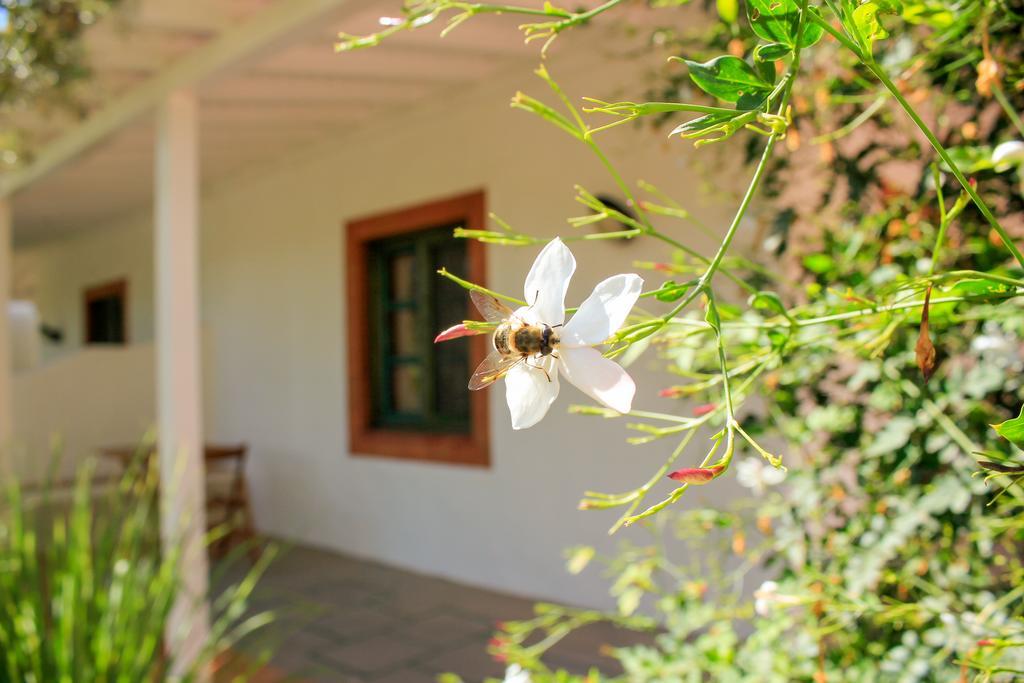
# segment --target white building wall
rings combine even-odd
[[[151,224],[132,220],[106,229],[74,232],[64,239],[16,247],[14,261],[14,297],[34,301],[39,309],[42,323],[63,331],[63,342],[55,343],[44,340],[41,344],[42,361],[47,362],[82,349],[84,334],[84,291],[89,287],[122,278],[128,280],[127,303],[128,339],[133,343],[152,343],[154,332],[152,235]]]
[[[203,324],[212,361],[207,364],[207,437],[212,440],[243,440],[252,445],[251,478],[259,528],[272,534],[505,591],[584,604],[605,604],[607,585],[596,571],[574,578],[564,573],[563,548],[585,542],[611,549],[619,538],[640,537],[644,531],[630,528],[609,541],[605,533],[617,513],[580,512],[575,508],[584,490],[624,491],[643,483],[670,452],[673,442],[636,447],[625,444],[625,422],[566,415],[569,403],[590,401],[567,383],[546,421],[524,433],[511,431],[501,385],[491,389],[492,467],[485,469],[352,457],[347,451],[346,343],[358,330],[345,330],[343,228],[347,220],[484,187],[489,208],[520,230],[541,235],[573,235],[564,218],[584,212],[574,201],[573,184],[618,195],[609,176],[584,146],[536,118],[506,105],[517,88],[553,102],[545,85],[523,68],[511,76],[414,112],[397,112],[333,141],[222,182],[204,192],[201,251]],[[44,318],[78,330],[76,291],[83,283],[127,273],[132,282],[132,327],[134,339],[152,338],[151,229],[148,212],[117,227],[16,252],[20,266],[39,269],[37,300]],[[666,140],[666,131],[626,125],[601,137],[608,153],[631,184],[639,177],[655,183],[720,231],[727,223],[733,194],[713,189],[717,180],[732,188],[745,173],[716,146],[696,152],[687,142]],[[579,266],[568,299],[578,304],[601,278],[630,268],[632,260],[666,260],[670,253],[656,241],[573,243]],[[571,94],[642,100],[643,80],[617,66],[569,73],[550,67]],[[537,248],[491,248],[488,253],[489,287],[517,294]],[[680,409],[655,395],[672,380],[651,372],[661,364],[649,357],[634,367],[638,407]],[[709,253],[716,244],[690,225],[658,221],[675,236]],[[689,496],[689,505],[711,495],[719,505],[733,488],[730,480]],[[651,502],[671,489],[668,481],[653,492]],[[689,459],[700,459],[698,443]]]
[[[152,427],[154,411],[154,357],[152,344],[140,344],[125,348],[92,348],[54,360],[44,366],[16,373],[13,382],[14,404],[15,446],[13,450],[13,470],[22,482],[33,484],[43,482],[48,474],[55,474],[60,481],[73,478],[75,465],[105,446],[121,446],[136,443]],[[120,470],[114,462],[101,460],[97,467],[100,474],[115,474]],[[59,451],[59,471],[50,470]]]

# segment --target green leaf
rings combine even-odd
[[[1022,406],[1020,413],[1017,417],[992,426],[998,434],[1012,443],[1019,448],[1024,449],[1024,406]]]
[[[997,301],[1004,300],[1001,296],[992,297],[995,295],[1000,295],[1010,291],[1010,287],[1002,283],[992,281],[978,278],[979,279],[967,279],[958,281],[952,288],[951,293],[957,296],[984,298],[990,298]]]
[[[771,62],[757,61],[755,59],[754,67],[759,76],[767,83],[774,84],[776,80],[776,74],[775,64]]]
[[[806,269],[816,274],[823,274],[834,268],[834,262],[832,258],[826,254],[820,253],[806,255],[803,260],[803,264]]]
[[[788,311],[779,296],[775,292],[765,291],[759,291],[750,297],[747,304],[758,310],[769,311],[789,318]]]
[[[795,0],[748,0],[747,4],[748,14],[752,29],[756,35],[766,40],[781,43],[792,46],[794,40],[796,21],[798,17],[799,10]]]
[[[870,0],[858,6],[854,11],[852,17],[856,28],[865,43],[864,47],[871,51],[874,41],[886,38],[889,34],[880,21],[879,15],[890,14],[899,14],[902,10],[902,5],[894,0]]]
[[[910,23],[925,24],[935,29],[944,29],[953,24],[956,18],[943,1],[939,0],[904,0],[903,5],[902,18]]]
[[[717,334],[720,334],[721,326],[721,321],[718,309],[713,300],[709,299],[706,306],[705,320]]]
[[[993,148],[984,145],[976,146],[957,146],[948,148],[947,152],[952,160],[964,174],[973,174],[994,168],[992,157]],[[946,172],[951,172],[949,166],[942,161],[939,168]]]
[[[640,588],[630,587],[623,591],[618,598],[618,607],[619,613],[623,616],[630,616],[635,612],[639,605],[640,601],[643,596],[643,592]]]
[[[901,449],[907,444],[915,429],[915,423],[912,418],[902,415],[897,415],[889,420],[872,441],[868,440],[870,444],[864,451],[865,456],[876,457],[892,453]]]
[[[732,120],[739,112],[735,114],[717,113],[704,115],[692,120],[679,125],[671,131],[670,136],[679,135],[686,137],[690,137],[717,126],[725,122]]]
[[[799,6],[796,0],[747,0],[748,17],[755,34],[770,42],[783,44],[791,49],[795,46],[800,16]],[[823,28],[806,20],[800,42],[800,47],[809,47],[818,42],[823,34]],[[809,11],[821,14],[817,8],[810,7]]]
[[[582,572],[594,557],[596,550],[590,546],[578,546],[570,550],[567,565],[567,569],[570,574],[576,575]]]
[[[753,52],[754,60],[762,62],[770,62],[778,60],[788,56],[791,52],[791,47],[783,43],[776,42],[765,44],[761,44],[756,47]]]
[[[824,29],[817,23],[808,20],[805,24],[800,42],[801,48],[807,48],[813,46],[820,40],[824,33]],[[808,11],[819,17],[822,16],[818,7],[809,7]]]
[[[664,302],[673,302],[683,297],[690,288],[690,284],[679,284],[669,279],[655,292],[655,298]]]
[[[722,100],[730,102],[737,102],[742,98],[759,97],[761,101],[771,92],[772,84],[766,81],[745,61],[735,56],[725,55],[704,63],[685,60],[690,72],[690,76],[696,85],[709,94]]]
[[[716,0],[717,11],[721,19],[726,23],[731,24],[735,23],[738,17],[738,0]]]

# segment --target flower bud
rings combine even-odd
[[[991,97],[993,86],[998,85],[1000,78],[1000,68],[998,63],[990,57],[986,57],[977,64],[977,71],[976,86],[978,93],[985,97]]]
[[[462,323],[451,327],[442,332],[435,337],[434,343],[437,343],[461,337],[477,335],[484,333],[484,330],[470,328],[464,323]]]
[[[724,470],[724,466],[715,466],[699,468],[686,468],[675,471],[666,476],[671,479],[687,484],[700,485],[707,483],[719,475]]]
[[[713,403],[707,403],[693,407],[692,414],[696,417],[700,417],[708,414],[712,412],[717,408],[717,404]]]

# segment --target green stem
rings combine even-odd
[[[885,104],[887,98],[884,94],[877,98],[855,118],[845,125],[834,131],[822,134],[812,139],[812,143],[819,144],[824,142],[836,140],[846,136],[872,118]]]
[[[837,30],[823,17],[815,14],[811,19],[834,38],[857,56],[863,63],[864,59],[859,46],[849,38],[841,32]],[[832,8],[834,13],[841,18],[841,16],[835,8]]]
[[[525,15],[554,17],[568,19],[572,18],[574,15],[568,12],[551,8],[547,9],[540,9],[508,5],[477,4],[465,3],[453,3],[453,7],[461,8],[474,14],[481,13],[512,14],[520,14]]]
[[[1017,288],[1024,288],[1024,280],[1001,275],[973,270],[956,270],[952,271],[948,271],[933,277],[937,280],[957,279],[965,277],[983,279]]]
[[[659,483],[698,432],[694,428],[682,439],[662,466],[647,482],[635,491],[636,497],[608,531],[609,535],[613,534],[625,524],[637,509],[652,487]]]
[[[997,81],[992,87],[995,98],[999,103],[1008,117],[1023,137],[1024,135],[1024,123],[1011,104],[1008,99],[1000,84]]]
[[[812,14],[810,18],[851,51],[891,94],[918,128],[925,136],[938,155],[948,167],[990,225],[1020,265],[1024,266],[1024,254],[1018,248],[1010,236],[1000,224],[990,209],[956,164],[945,148],[915,110],[905,98],[882,67],[869,55],[865,54],[862,49],[851,40],[833,28],[829,22],[820,16]]]
[[[707,302],[709,316],[715,321],[712,325],[716,338],[716,342],[723,387],[723,396],[726,415],[726,429],[731,431],[734,427],[735,421],[735,415],[732,395],[729,380],[729,374],[725,350],[725,346],[721,331],[720,317],[718,313],[713,294],[709,291]]]
[[[521,306],[527,305],[525,301],[499,293],[463,279],[451,273],[444,268],[437,270],[437,274],[450,280],[468,290],[480,292],[496,298],[502,299]]]
[[[566,28],[573,25],[583,23],[596,16],[620,4],[624,0],[607,0],[609,1],[586,12],[575,14],[567,20],[561,28]]]
[[[661,317],[662,324],[666,324],[694,301],[702,293],[708,289],[716,272],[719,268],[752,201],[758,190],[776,142],[779,136],[773,133],[768,137],[768,141],[733,219],[716,253],[695,287],[670,311]],[[792,76],[799,71],[801,50],[799,43],[807,16],[817,16],[807,11],[807,0],[801,2],[801,14],[793,60],[778,108],[778,116],[785,113],[792,91],[792,86],[795,80]],[[656,332],[659,327],[651,327],[649,332],[638,337],[632,341],[637,341]]]
[[[931,258],[931,263],[927,277],[932,277],[934,273],[941,254],[941,250],[949,225],[952,221],[950,216],[946,212],[942,200],[941,190],[938,190],[939,194],[940,209],[942,213],[940,224]]]
[[[724,323],[722,327],[765,329],[776,329],[794,327],[798,328],[812,326],[901,310],[920,308],[923,304],[923,299],[884,306],[873,306],[821,317],[802,319],[797,319],[793,322],[788,321],[753,323],[740,322],[730,323]],[[708,323],[691,319],[682,318],[669,320],[668,324],[690,327],[699,327],[706,330],[713,329]],[[978,297],[941,297],[930,299],[930,305],[934,306],[939,304],[954,303],[977,300]],[[990,294],[992,298],[1006,299],[1022,296],[1024,292],[1007,292]]]
[[[931,130],[905,98],[882,68],[873,62],[865,62],[865,66],[871,71],[889,91],[920,130],[963,187],[992,228],[999,236],[1004,244],[1018,262],[1024,267],[1024,254],[1018,248],[1011,237],[998,221],[987,205]]]
[[[691,257],[707,264],[710,270],[712,264],[705,256],[668,236],[654,228],[646,211],[633,192],[603,151],[596,141],[589,137],[586,126],[580,120],[580,129],[583,133],[582,139],[597,157],[612,177],[613,181],[626,198],[630,205],[634,207],[640,219],[640,224],[645,233],[678,249]],[[724,275],[741,287],[752,293],[756,290],[740,278],[731,272],[723,271]],[[575,117],[579,120],[579,115],[560,91],[556,90],[563,99]]]
[[[716,253],[698,284],[693,297],[687,297],[687,304],[691,302],[697,293],[709,285],[729,249],[737,231],[748,209],[753,198],[756,194],[766,169],[778,136],[770,136],[757,166],[745,193],[730,225]]]
[[[583,99],[599,106],[584,107],[583,111],[587,113],[604,113],[612,115],[625,116],[633,118],[653,114],[680,112],[688,112],[708,114],[725,114],[734,115],[736,110],[727,108],[686,103],[658,102],[646,102],[642,103],[624,102],[609,103],[589,98]]]
[[[981,451],[981,447],[971,441],[969,437],[947,416],[943,412],[933,401],[925,398],[924,403],[925,408],[932,417],[947,434],[953,440],[967,453],[971,453]]]
[[[728,230],[706,273],[701,279],[698,289],[702,289],[709,284],[727,252],[753,198],[757,191],[778,138],[778,134],[772,134],[769,138],[753,176]],[[786,77],[786,84],[782,92],[777,112],[779,116],[784,115],[788,106],[795,77],[800,68],[801,56],[800,44],[808,15],[817,16],[807,10],[808,0],[802,0],[800,7],[800,18],[796,34],[795,46],[793,50],[793,60]]]

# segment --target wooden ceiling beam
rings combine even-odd
[[[184,56],[142,84],[107,104],[69,131],[41,149],[28,164],[0,178],[0,197],[7,197],[28,186],[75,158],[121,128],[153,110],[168,94],[179,88],[193,86],[227,70],[256,61],[298,34],[317,26],[337,8],[355,0],[279,0],[246,22]]]

